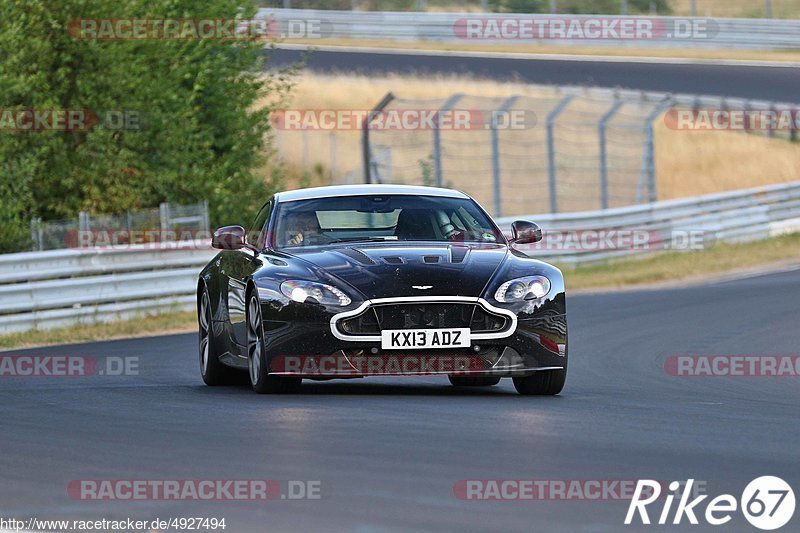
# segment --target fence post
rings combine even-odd
[[[653,123],[662,113],[673,107],[674,103],[670,95],[665,100],[656,106],[650,114],[646,117],[644,126],[646,137],[639,183],[637,190],[637,203],[641,203],[642,195],[642,190],[645,178],[647,179],[648,197],[648,202],[653,202],[657,201],[655,162],[654,133]]]
[[[548,170],[549,191],[550,201],[550,211],[554,214],[558,212],[557,186],[557,175],[555,151],[554,124],[559,115],[569,104],[575,97],[575,95],[569,95],[564,97],[548,115],[546,124],[547,130]]]
[[[43,251],[43,233],[41,221],[41,217],[32,217],[31,222],[31,238],[33,249],[33,251]]]
[[[202,203],[202,217],[203,231],[210,231],[210,224],[208,206],[208,201],[204,200]]]
[[[493,175],[494,217],[502,217],[502,208],[500,166],[499,143],[498,121],[500,116],[510,109],[515,103],[519,96],[512,96],[504,101],[497,111],[493,113],[491,123],[492,162]]]
[[[335,131],[331,131],[330,134],[330,172],[332,183],[334,179],[335,181],[336,173],[337,140]]]
[[[362,126],[362,154],[364,178],[364,183],[372,183],[371,159],[371,155],[369,135],[369,125],[374,116],[379,113],[396,97],[389,91],[383,98],[364,119]]]
[[[622,100],[617,100],[611,108],[604,114],[599,123],[600,167],[601,209],[608,209],[609,205],[608,194],[608,175],[607,144],[606,133],[608,123],[611,119],[626,102]]]
[[[303,166],[303,170],[308,172],[309,166],[309,151],[308,134],[308,130],[304,129],[301,132],[303,148],[302,152]]]
[[[162,233],[169,231],[170,227],[170,208],[169,203],[165,202],[161,202],[159,207],[160,223]]]
[[[456,93],[448,98],[442,106],[437,110],[436,117],[436,122],[433,131],[433,152],[434,166],[435,184],[438,188],[442,186],[443,180],[441,152],[440,114],[441,112],[450,110],[464,95],[461,93]]]
[[[85,232],[89,231],[90,227],[90,218],[88,212],[80,211],[78,219],[79,232]]]

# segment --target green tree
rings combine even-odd
[[[70,33],[70,22],[79,19],[252,18],[256,11],[250,0],[117,0],[62,0],[57,4],[44,0],[12,0],[0,3],[0,59],[0,109],[88,109],[97,112],[102,124],[88,131],[0,132],[0,225],[0,252],[25,248],[30,217],[74,218],[79,210],[114,212],[156,205],[162,201],[185,203],[208,199],[214,224],[249,221],[274,185],[274,176],[259,175],[266,166],[269,113],[291,86],[291,72],[266,75],[262,70],[265,59],[262,40],[222,39],[170,40],[103,40],[80,38]],[[123,113],[139,121],[139,129],[108,127],[109,113]],[[258,107],[260,100],[273,103]]]

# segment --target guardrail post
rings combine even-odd
[[[773,14],[772,8],[772,4],[771,0],[765,0],[765,18],[769,18],[768,19],[772,18]]]
[[[561,113],[575,97],[575,95],[568,95],[562,99],[548,115],[546,124],[547,130],[548,168],[549,193],[550,199],[550,209],[551,213],[558,213],[557,184],[557,175],[555,151],[554,126],[555,121]]]
[[[600,165],[600,179],[601,201],[601,209],[608,209],[609,205],[608,194],[608,175],[607,144],[606,133],[608,123],[611,119],[626,102],[622,100],[617,100],[611,108],[604,114],[599,123]]]
[[[621,14],[624,15],[628,15],[628,4],[627,0],[621,0],[620,5]]]
[[[443,176],[441,154],[440,114],[445,111],[451,110],[454,105],[464,96],[462,93],[456,93],[448,98],[442,106],[437,110],[436,117],[436,122],[433,131],[433,153],[434,165],[435,185],[441,188],[443,181]]]
[[[500,168],[499,141],[498,122],[499,118],[513,106],[520,96],[512,96],[504,101],[498,109],[498,110],[492,113],[491,128],[492,156],[493,180],[494,217],[502,217],[502,212],[501,183]]]
[[[550,13],[555,14],[558,12],[557,0],[549,0],[549,9]]]
[[[396,97],[389,91],[383,98],[364,119],[362,126],[362,155],[363,161],[364,183],[372,183],[372,161],[369,134],[369,126],[372,119],[379,113]]]
[[[798,138],[798,128],[797,117],[800,117],[800,110],[794,109],[791,115],[792,118],[790,122],[790,142],[797,142]]]

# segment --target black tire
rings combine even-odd
[[[301,378],[291,378],[274,376],[268,373],[268,366],[266,361],[264,336],[260,304],[256,291],[251,291],[248,296],[248,301],[246,309],[248,372],[251,386],[256,393],[265,394],[292,393],[299,390],[301,383]]]
[[[198,301],[199,352],[199,359],[201,376],[205,384],[209,386],[219,386],[236,384],[241,381],[241,373],[227,366],[220,362],[216,353],[215,347],[210,300],[207,289],[204,287]]]
[[[473,377],[455,376],[449,375],[448,378],[452,385],[458,387],[488,387],[496,385],[499,383],[501,378],[497,377]]]
[[[530,376],[513,378],[514,387],[520,395],[549,396],[558,395],[563,389],[566,379],[567,372],[566,368],[559,370],[551,370],[538,372]]]

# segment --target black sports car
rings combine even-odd
[[[256,393],[288,392],[298,389],[302,379],[358,378],[375,375],[447,375],[455,386],[493,386],[503,377],[511,377],[518,392],[527,395],[555,395],[563,389],[567,370],[567,334],[565,288],[562,273],[555,267],[529,257],[514,247],[540,241],[543,233],[535,223],[519,221],[512,224],[513,238],[508,240],[486,212],[468,195],[447,189],[388,185],[359,185],[312,188],[275,194],[262,208],[249,231],[240,226],[228,226],[214,232],[213,246],[221,250],[201,272],[197,289],[201,375],[208,385],[228,384],[243,378],[245,369]]]

